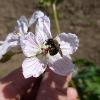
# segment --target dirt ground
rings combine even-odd
[[[61,30],[61,32],[69,32],[76,33],[78,36],[80,40],[80,45],[78,51],[73,55],[73,59],[78,58],[83,58],[92,61],[98,65],[100,65],[100,0],[64,0],[64,2],[60,3],[58,6],[59,15]],[[20,16],[25,15],[26,17],[30,17],[34,11],[35,11],[40,8],[39,7],[38,0],[0,0],[0,40],[4,40],[6,36],[9,32],[12,32],[15,26],[16,22],[16,21]],[[15,53],[16,54],[11,57],[11,60],[4,62],[0,62],[0,78],[6,75],[10,72],[16,68],[17,68],[22,65],[21,64],[24,58],[23,54],[17,52],[20,52],[20,48],[15,48],[11,51]],[[55,25],[53,24],[53,20],[51,16],[51,20],[52,30],[53,32],[55,29]],[[46,10],[47,13],[50,13],[48,12],[50,11]]]

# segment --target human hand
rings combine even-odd
[[[52,72],[50,69],[49,71],[45,73],[40,86],[38,93],[37,98],[36,100],[79,100],[77,99],[78,95],[76,91],[76,89],[69,87],[68,86],[68,85],[72,78],[72,74],[70,73],[69,75],[65,76],[61,76]]]
[[[38,79],[34,78],[24,79],[24,77],[23,77],[21,68],[18,69],[10,74],[8,76],[1,80],[0,87],[0,100],[77,100],[77,92],[72,88],[68,88],[68,84],[71,79],[72,75],[70,74],[66,77],[60,76],[56,74],[49,70],[49,71],[44,74],[42,79],[41,83],[39,83],[41,78],[36,78]],[[39,91],[38,89],[39,86]]]
[[[27,92],[29,88],[30,90],[35,83],[36,79],[35,78],[31,78],[25,79],[22,74],[22,69],[20,68],[14,71],[6,77],[1,80],[0,83],[0,100],[20,100],[22,95],[25,95],[27,97],[29,94]]]

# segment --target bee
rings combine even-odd
[[[63,56],[62,52],[60,46],[60,45],[57,40],[53,39],[49,39],[46,41],[46,45],[50,46],[48,48],[48,50],[50,55],[53,56],[57,54],[59,51],[59,53],[61,56],[62,58]]]

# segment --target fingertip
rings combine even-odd
[[[68,100],[77,100],[78,96],[77,90],[75,88],[69,87],[67,89],[67,96]]]

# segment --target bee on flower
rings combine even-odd
[[[70,55],[74,53],[78,48],[79,44],[79,40],[77,36],[75,34],[69,33],[62,33],[58,35],[54,38],[52,36],[50,29],[50,21],[48,17],[40,11],[37,11],[39,17],[35,20],[34,19],[36,18],[34,17],[33,16],[31,21],[30,19],[31,24],[32,24],[36,21],[35,33],[29,32],[27,32],[29,33],[20,37],[20,44],[23,52],[26,58],[25,59],[22,64],[23,74],[25,78],[34,77],[39,77],[46,69],[48,67],[54,72],[57,74],[64,76],[68,75],[69,73],[73,72],[74,68],[74,64],[72,62],[71,57]]]

